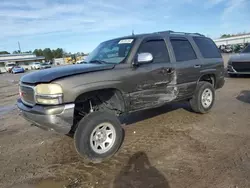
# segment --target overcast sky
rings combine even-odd
[[[0,23],[1,27],[0,36],[0,51],[5,50],[12,52],[19,49],[17,43],[19,40],[23,51],[46,47],[55,48],[59,47],[72,52],[90,52],[102,41],[112,38],[131,34],[133,29],[135,33],[141,33],[168,30],[192,32],[199,32],[211,37],[216,38],[225,33],[250,32],[250,0],[105,0],[30,0],[1,0],[0,5]]]

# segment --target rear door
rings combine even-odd
[[[199,79],[201,70],[203,65],[190,42],[187,37],[170,37],[169,39],[172,47],[174,58],[174,64],[176,72],[176,77],[177,77],[176,81],[178,86],[179,93],[179,97],[184,98],[185,98],[193,94],[193,92],[196,86],[197,80]]]
[[[199,50],[202,62],[203,62],[203,66],[201,68],[201,76],[205,74],[212,74],[216,76],[215,80],[222,79],[224,76],[224,64],[223,59],[219,50],[213,41],[209,38],[204,37],[200,37],[196,36],[198,37],[193,37],[194,44],[196,45],[198,50]]]

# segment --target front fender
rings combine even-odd
[[[64,102],[66,103],[70,103],[75,101],[78,96],[84,93],[85,93],[98,90],[107,89],[115,89],[121,92],[121,93],[125,98],[125,94],[123,91],[121,87],[121,82],[119,81],[100,81],[102,82],[98,82],[83,84],[75,86],[74,87],[64,91]]]

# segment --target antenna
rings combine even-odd
[[[134,30],[132,30],[132,36],[134,36]]]

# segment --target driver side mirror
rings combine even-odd
[[[153,60],[153,55],[150,53],[139,53],[137,56],[137,58],[134,63],[134,65],[137,65],[151,63]]]

